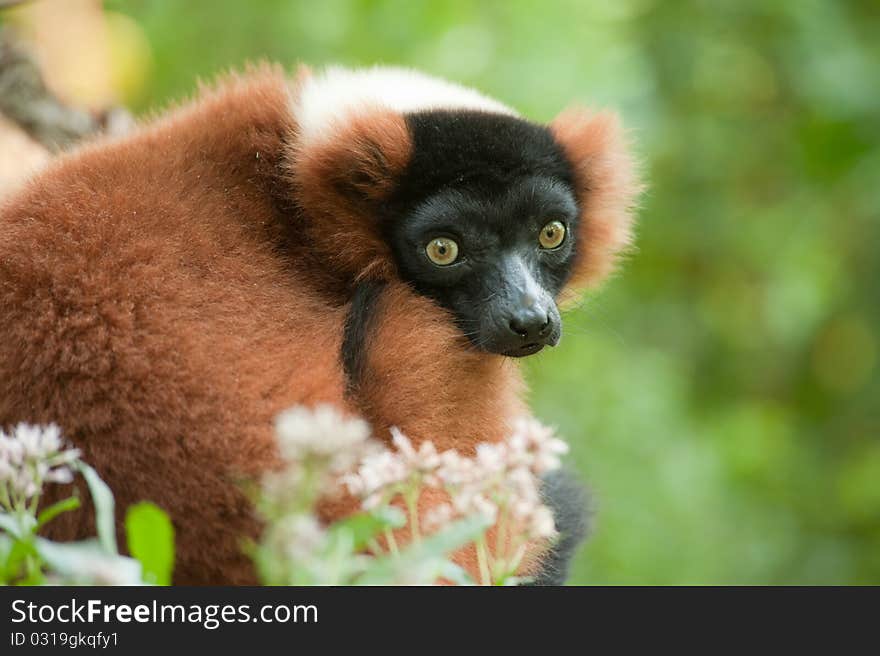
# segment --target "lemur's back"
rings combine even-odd
[[[177,583],[243,582],[251,579],[249,564],[240,554],[240,535],[253,533],[257,526],[235,479],[261,471],[273,461],[271,417],[290,404],[341,400],[343,387],[337,359],[343,310],[333,308],[309,289],[277,253],[282,236],[273,187],[281,137],[290,129],[285,82],[281,75],[265,72],[114,145],[96,144],[58,161],[0,209],[0,426],[22,421],[58,424],[114,490],[120,515],[129,504],[149,498],[174,516],[178,537]],[[52,524],[58,538],[85,537],[94,531],[84,513],[72,513]]]

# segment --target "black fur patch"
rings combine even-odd
[[[450,186],[467,191],[481,197],[494,197],[501,190],[526,177],[537,177],[557,180],[573,187],[573,173],[564,153],[547,127],[512,116],[467,110],[434,110],[414,113],[405,117],[413,142],[412,157],[398,187],[394,203],[411,206]]]
[[[589,532],[592,513],[588,493],[572,474],[564,470],[557,470],[550,473],[543,479],[541,491],[544,503],[552,510],[559,538],[541,564],[541,569],[530,584],[538,586],[558,586],[564,584],[568,576],[571,560]]]
[[[373,281],[369,280],[357,284],[352,296],[350,309],[346,319],[341,350],[341,357],[347,383],[346,390],[348,394],[352,394],[362,381],[366,364],[366,355],[372,322],[375,315],[375,310],[385,284],[380,281]]]

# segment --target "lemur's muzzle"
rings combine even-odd
[[[488,309],[487,331],[489,335],[486,341],[487,350],[513,357],[520,357],[536,353],[546,346],[555,346],[561,338],[561,319],[554,299],[536,280],[520,257],[513,257],[504,262],[501,279],[503,283]]]

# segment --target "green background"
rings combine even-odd
[[[129,15],[144,29],[152,52],[152,67],[135,108],[145,111],[191,93],[197,80],[258,57],[293,63],[404,64],[479,87],[537,120],[548,120],[570,102],[617,108],[631,128],[649,186],[640,214],[637,249],[614,280],[567,318],[564,344],[527,362],[533,408],[572,444],[572,464],[593,489],[597,510],[594,536],[576,559],[574,583],[880,583],[880,375],[878,367],[880,272],[880,15],[876,2],[735,0],[667,2],[657,0],[444,2],[320,0],[109,1],[107,8]]]

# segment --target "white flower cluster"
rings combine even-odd
[[[281,413],[276,420],[276,432],[280,452],[283,458],[290,462],[297,462],[309,457],[314,457],[326,461],[331,471],[339,473],[346,471],[355,465],[362,455],[364,446],[370,435],[369,425],[361,419],[346,419],[331,405],[320,405],[312,409],[301,406],[295,407]]]
[[[362,459],[355,472],[344,475],[342,481],[352,495],[362,497],[364,509],[372,509],[401,490],[400,486],[410,483],[417,485],[440,486],[442,482],[437,476],[442,460],[432,442],[426,441],[421,443],[418,449],[414,448],[410,440],[395,427],[391,427],[392,441],[397,450],[393,451],[385,449],[369,454]]]
[[[296,514],[283,517],[273,525],[267,538],[268,546],[274,549],[286,559],[294,563],[305,563],[314,558],[314,554],[323,550],[327,540],[327,534],[325,530],[313,515]]]
[[[552,514],[541,500],[538,485],[540,475],[558,467],[561,455],[567,452],[567,445],[553,434],[553,430],[532,419],[523,419],[516,423],[514,433],[504,442],[478,444],[475,457],[468,458],[453,450],[438,453],[432,442],[424,441],[416,449],[407,437],[395,429],[391,430],[396,451],[384,450],[363,459],[356,471],[343,477],[343,482],[351,493],[362,498],[364,507],[370,509],[388,501],[407,484],[441,488],[450,494],[451,504],[434,508],[426,518],[426,526],[435,528],[449,522],[452,518],[480,514],[493,523],[503,509],[532,540],[556,535]]]
[[[316,507],[321,497],[339,492],[338,478],[379,447],[369,441],[370,429],[365,421],[346,417],[331,405],[320,405],[314,408],[298,406],[281,413],[276,420],[276,438],[283,465],[277,470],[264,474],[261,481],[261,511],[268,522],[261,541],[259,561],[265,577],[273,584],[296,585],[321,583],[331,584],[344,582],[349,573],[360,567],[360,558],[353,554],[340,561],[339,546],[316,517]]]
[[[444,529],[452,520],[479,515],[496,526],[495,539],[488,540],[485,533],[475,541],[481,563],[480,579],[483,583],[513,579],[530,540],[552,538],[556,533],[552,513],[542,502],[539,489],[540,475],[557,467],[568,447],[548,428],[533,420],[519,420],[507,441],[480,444],[472,458],[451,450],[440,453],[432,442],[424,441],[415,446],[399,429],[391,428],[392,448],[385,448],[369,438],[369,426],[360,419],[347,419],[330,405],[313,408],[297,407],[280,414],[275,425],[283,467],[262,477],[261,511],[268,521],[258,556],[264,576],[274,583],[293,584],[349,581],[368,571],[370,558],[344,545],[345,532],[322,527],[314,512],[321,499],[340,490],[340,484],[361,501],[362,507],[379,518],[381,509],[404,502],[410,527],[410,540],[418,545],[422,535],[420,524],[433,533]],[[390,526],[382,527],[383,547],[378,534],[368,539],[374,557],[386,550],[393,559],[403,553]],[[450,501],[433,509],[424,517],[419,516],[419,497],[427,487],[442,491]],[[421,581],[433,578],[435,574],[414,576]],[[376,563],[388,563],[380,557]]]
[[[8,510],[21,510],[23,505],[33,498],[39,495],[45,483],[70,483],[74,476],[70,468],[79,458],[80,453],[77,449],[65,448],[59,429],[56,425],[38,426],[20,423],[8,434],[0,430],[0,504]]]
[[[264,500],[280,511],[287,512],[314,502],[318,494],[332,492],[338,476],[350,470],[376,446],[369,440],[370,431],[367,423],[360,419],[348,419],[330,405],[319,405],[313,409],[302,406],[297,406],[281,413],[276,420],[276,436],[279,452],[284,462],[284,466],[263,476],[261,485]]]

